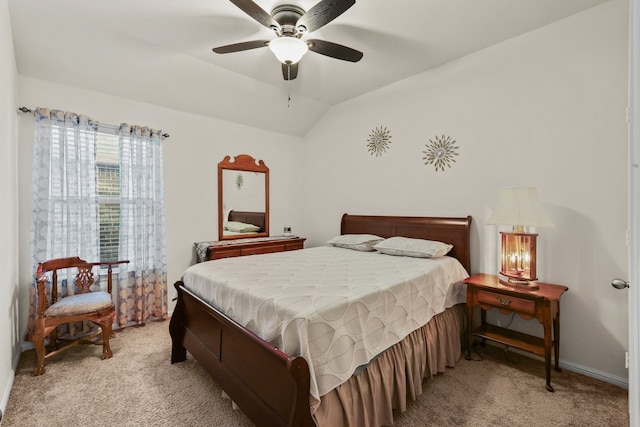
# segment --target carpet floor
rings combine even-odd
[[[113,358],[102,361],[100,346],[79,346],[47,360],[45,374],[36,378],[30,375],[35,366],[35,354],[33,350],[22,353],[5,413],[1,421],[2,426],[71,426],[86,427],[110,425],[123,426],[203,426],[240,427],[253,425],[240,410],[234,410],[230,401],[222,397],[221,389],[189,354],[186,362],[170,365],[171,342],[168,331],[168,322],[155,322],[142,327],[130,328],[118,333],[112,341]],[[491,346],[478,347],[477,361],[460,360],[457,366],[424,383],[424,392],[405,412],[396,416],[394,427],[442,426],[475,427],[528,426],[622,427],[629,425],[627,390],[566,370],[559,372],[552,371],[552,382],[556,393],[545,391],[544,366],[540,361]]]

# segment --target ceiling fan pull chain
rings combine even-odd
[[[287,64],[287,72],[288,76],[287,81],[290,81],[291,75],[291,64]],[[290,86],[288,89],[288,100],[287,107],[290,108],[291,97],[290,94]]]

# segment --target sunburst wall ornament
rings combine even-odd
[[[381,127],[379,128],[377,127],[370,133],[367,145],[368,150],[371,155],[380,156],[387,151],[391,142],[391,138],[390,131],[385,127]]]
[[[425,165],[434,164],[436,172],[439,170],[444,171],[444,167],[445,165],[450,168],[455,161],[457,161],[453,158],[459,154],[455,151],[459,148],[455,145],[456,141],[449,136],[441,135],[443,136],[436,136],[433,141],[430,139],[428,143],[426,143],[427,150],[422,152],[426,155],[422,158],[425,160]]]

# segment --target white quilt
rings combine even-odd
[[[386,255],[375,252],[362,252],[334,247],[317,247],[303,250],[216,260],[197,264],[184,271],[183,280],[187,288],[236,321],[291,356],[302,356],[308,361],[311,374],[310,394],[317,399],[349,378],[358,366],[366,364],[375,356],[403,339],[406,335],[424,325],[435,315],[456,304],[466,301],[466,285],[458,283],[469,275],[457,259],[446,257],[425,259]]]

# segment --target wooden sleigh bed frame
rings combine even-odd
[[[255,212],[239,211],[231,210],[228,215],[228,220],[232,221],[255,225],[261,228],[256,232],[265,232],[266,228],[266,212]]]
[[[315,426],[310,410],[309,398],[310,376],[307,361],[301,357],[291,357],[234,321],[186,289],[181,280],[175,283],[178,294],[178,300],[170,322],[170,333],[172,340],[171,364],[186,360],[187,350],[196,359],[247,416],[258,426]],[[449,255],[458,259],[466,269],[470,272],[470,253],[469,242],[471,217],[449,218],[429,217],[363,216],[344,214],[341,221],[341,234],[373,234],[383,237],[401,236],[441,241],[452,244],[453,248]]]

